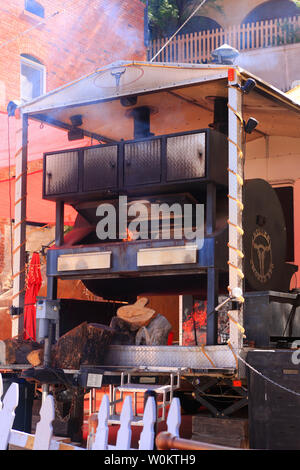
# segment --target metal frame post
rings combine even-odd
[[[243,255],[243,226],[242,222],[243,206],[243,194],[244,162],[242,148],[243,131],[242,108],[241,78],[237,69],[231,68],[229,72],[228,82],[229,86],[228,91],[228,105],[229,133],[228,137],[229,143],[228,167],[229,203],[229,215],[228,219],[229,229],[229,242],[228,240],[229,254],[228,264],[229,266],[229,294],[236,287],[240,288],[242,293],[244,292]],[[238,351],[242,348],[243,342],[243,335],[241,330],[237,325],[243,326],[243,303],[237,303],[237,308],[229,312],[232,321],[230,321],[230,333],[229,338],[231,346]]]
[[[62,201],[57,201],[56,204],[56,215],[55,236],[55,242],[56,246],[61,246],[63,245],[64,237],[64,202]]]
[[[13,245],[13,274],[13,292],[12,305],[19,314],[14,316],[12,322],[12,337],[23,333],[23,314],[25,290],[25,273],[26,251],[26,211],[27,171],[28,139],[28,117],[25,113],[16,119],[17,130],[16,128],[16,147],[17,151],[15,156],[16,160],[15,166],[16,170],[15,179],[15,199]]]
[[[43,366],[48,368],[51,364],[51,349],[52,341],[54,338],[55,330],[55,326],[51,319],[48,322],[48,335],[44,341],[44,359]],[[47,299],[52,300],[57,299],[57,278],[52,277],[48,276],[47,279]],[[42,384],[42,402],[44,402],[49,392],[49,384]]]
[[[219,279],[218,270],[213,267],[207,268],[207,338],[206,345],[213,345],[217,344],[218,327],[217,314],[214,310],[218,303],[218,297]],[[211,234],[215,231],[216,217],[216,185],[210,182],[207,186],[206,209],[206,231],[207,235]]]

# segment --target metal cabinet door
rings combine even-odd
[[[201,133],[189,134],[167,137],[167,180],[172,181],[197,178],[202,178],[206,176],[205,165],[205,142],[206,136],[204,132]]]
[[[160,182],[161,174],[161,143],[160,138],[146,141],[127,143],[124,146],[124,180],[125,186],[147,184]]]
[[[44,191],[45,195],[55,195],[69,193],[73,193],[78,191],[78,154],[77,150],[72,152],[63,152],[55,154],[48,154],[45,158],[45,168]]]
[[[99,190],[109,188],[115,188],[118,183],[118,145],[110,145],[101,147],[89,148],[84,151],[84,161],[83,165],[84,169],[83,184],[83,190],[88,191]]]

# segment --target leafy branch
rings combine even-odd
[[[152,37],[156,37],[167,36],[175,32],[184,22],[192,12],[192,7],[198,7],[200,0],[196,3],[195,0],[148,0],[148,11],[149,29]],[[208,0],[210,6],[222,11],[222,7],[218,4],[223,0]],[[142,0],[145,5],[147,0]]]

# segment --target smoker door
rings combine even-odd
[[[86,149],[84,152],[84,160],[83,191],[91,191],[117,187],[118,181],[118,145],[110,145],[99,147]]]
[[[60,194],[73,193],[78,191],[79,178],[78,171],[78,151],[72,151],[70,152],[63,152],[55,154],[50,154],[46,156],[45,165],[45,177],[44,186],[46,195],[56,195]]]
[[[150,140],[137,142],[127,143],[124,146],[124,180],[125,186],[145,184],[156,183],[160,183],[161,173],[161,139],[152,139]]]
[[[203,133],[196,133],[167,137],[167,181],[174,181],[186,179],[201,178],[206,177],[205,164],[206,157],[205,152],[205,144],[206,134],[202,132]]]

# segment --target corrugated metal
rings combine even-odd
[[[105,355],[105,364],[112,366],[117,365],[126,367],[175,367],[199,370],[204,369],[236,369],[236,359],[231,349],[227,345],[209,346],[205,346],[205,355],[201,347],[175,346],[127,346],[111,345],[108,349]]]

